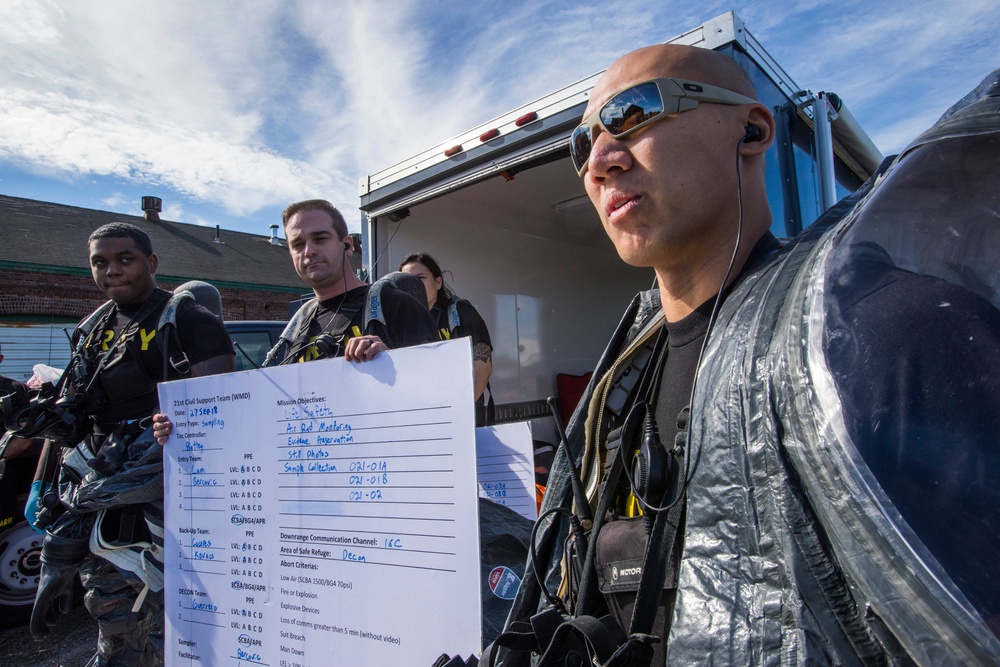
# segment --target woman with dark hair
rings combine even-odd
[[[435,321],[440,339],[445,340],[466,336],[472,337],[474,382],[477,411],[477,425],[485,425],[487,421],[484,396],[492,371],[492,345],[486,324],[470,302],[460,298],[445,284],[440,266],[431,256],[425,253],[415,253],[404,258],[398,269],[419,278],[423,284],[427,295],[427,304]]]

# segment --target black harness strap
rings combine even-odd
[[[588,549],[576,603],[574,610],[576,614],[588,614],[593,612],[601,595],[597,582],[596,550],[596,537],[600,531],[610,513],[611,507],[624,465],[621,453],[620,431],[616,430],[609,433],[608,442],[609,461],[605,485],[599,500],[591,533],[591,541],[595,547]]]
[[[298,322],[294,332],[289,332],[288,327],[276,345],[268,354],[264,366],[266,367],[277,361],[279,366],[295,362],[296,357],[310,347],[315,341],[299,342],[294,348],[290,345],[306,336],[308,331],[318,314],[318,301],[314,299],[307,302],[293,318],[289,325]],[[327,329],[322,330],[316,337],[328,336],[338,339],[355,323],[360,313],[365,310],[366,316],[360,320],[362,334],[367,328],[369,311],[365,307],[369,302],[370,285],[369,290],[361,304],[352,304],[345,307],[343,300],[331,319]],[[279,361],[276,356],[284,351],[284,357]],[[285,338],[286,332],[291,334],[290,341]]]
[[[668,511],[658,511],[648,539],[644,556],[643,568],[629,629],[630,634],[648,634],[652,631],[657,609],[670,568],[672,578],[676,571],[676,564],[671,565],[671,558],[675,550],[685,503],[681,501],[673,504]]]
[[[116,339],[109,345],[107,350],[94,370],[87,384],[88,391],[93,382],[103,369],[120,339],[123,345],[127,345],[135,331],[130,331],[135,323],[141,323],[169,299],[170,294],[164,290],[156,289],[150,297],[121,329]],[[102,324],[88,333],[84,347],[89,347],[92,343],[93,332],[102,330],[110,319],[112,313],[118,310],[116,306],[108,311]]]

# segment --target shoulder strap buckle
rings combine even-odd
[[[169,359],[171,366],[179,373],[186,376],[190,371],[191,365],[186,352],[181,351],[180,354],[171,356]]]

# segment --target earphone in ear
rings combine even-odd
[[[761,131],[759,127],[751,125],[747,125],[745,129],[746,131],[745,135],[743,139],[743,143],[761,142],[762,138]]]
[[[344,248],[345,252],[350,249],[351,249],[353,244],[349,241],[345,241],[344,244]]]

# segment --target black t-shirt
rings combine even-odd
[[[666,324],[666,330],[658,335],[667,335],[666,348],[663,352],[661,372],[653,409],[658,437],[661,444],[662,463],[666,465],[678,431],[678,418],[683,408],[689,405],[692,384],[715,298],[714,297],[680,321]],[[648,526],[643,518],[629,520],[607,534],[602,530],[598,537],[598,554],[607,553],[621,561],[616,565],[641,563],[645,552]],[[667,497],[670,485],[679,482],[667,478],[667,469],[659,469],[656,474],[650,473],[644,483],[652,489],[642,497],[651,506],[664,507],[673,499]],[[628,628],[634,609],[635,589],[624,592],[607,591],[610,609],[623,629]],[[652,630],[657,636],[664,637],[672,597],[666,592],[658,603]],[[631,479],[623,482],[622,494],[634,488],[639,496],[643,484],[633,466],[629,462],[624,471]],[[665,658],[665,641],[654,645],[653,665],[663,665]],[[641,441],[643,429],[640,425],[638,436],[640,440],[631,443],[626,461],[631,462]],[[617,540],[624,544],[614,545],[608,542]],[[654,398],[649,396],[640,396],[636,400]],[[683,464],[683,457],[676,462]]]
[[[665,324],[668,334],[667,351],[663,366],[655,413],[660,440],[668,450],[673,446],[678,429],[678,419],[682,409],[689,405],[692,387],[695,377],[701,349],[716,300],[714,295],[682,320]],[[745,275],[779,247],[779,241],[768,231],[755,245],[740,274],[740,278]],[[722,294],[723,300],[739,282],[739,277]]]
[[[701,349],[716,300],[715,295],[682,320],[665,324],[667,338],[665,351],[660,358],[661,372],[654,402],[654,412],[659,440],[664,452],[663,461],[669,460],[666,453],[672,450],[678,430],[678,418],[683,408],[689,405],[692,387],[696,375]],[[654,646],[652,665],[665,665],[665,638],[670,610],[670,595],[665,593],[659,602],[653,627],[653,634],[664,639]],[[614,594],[606,595],[612,612],[623,629],[628,629],[634,605],[634,591],[626,594]],[[767,232],[755,245],[740,275],[744,276],[780,246],[777,239]],[[630,547],[621,553],[638,562],[642,561],[647,536],[641,520],[633,519],[628,529]],[[660,497],[647,498],[651,505],[662,506],[673,499]],[[738,278],[723,293],[723,300],[739,282]],[[646,372],[656,372],[656,360],[652,361]],[[636,400],[646,400],[654,397],[640,396]],[[609,538],[600,533],[597,541]],[[674,480],[665,480],[668,488]],[[691,448],[685,447],[685,455],[689,454]],[[630,445],[633,449],[639,445],[635,442]],[[625,469],[631,474],[629,465]]]
[[[475,359],[475,345],[480,344],[486,344],[492,353],[492,345],[488,329],[485,322],[472,304],[466,300],[453,297],[453,301],[442,308],[437,302],[431,312],[436,322],[437,332],[440,340],[449,340],[453,338],[471,337],[473,346],[474,357]],[[488,415],[482,410],[485,406],[487,390],[476,398],[477,414],[477,426],[485,426]],[[450,314],[451,303],[455,304],[456,309],[460,324],[453,330]]]
[[[162,299],[162,303],[155,308],[143,310],[143,304],[112,307],[107,317],[101,320],[87,339],[86,347],[95,365],[110,351],[91,390],[98,393],[93,415],[101,431],[123,420],[142,418],[154,413],[158,404],[156,382],[187,377],[168,364],[164,378],[164,342],[171,358],[183,352],[191,366],[217,356],[235,353],[224,323],[210,311],[192,301],[182,301],[177,314],[177,337],[169,335],[167,331],[156,331],[160,317],[169,297],[161,289],[151,299]],[[142,318],[138,323],[131,320],[138,316]],[[176,349],[179,338],[180,350]]]
[[[459,320],[459,326],[452,331],[449,313],[451,303],[442,306],[436,302],[431,314],[435,318],[439,339],[444,340],[468,336],[472,338],[473,346],[480,343],[485,344],[492,349],[492,345],[488,329],[483,319],[473,305],[466,299],[456,299],[451,302],[455,304]]]
[[[345,343],[351,338],[363,335],[377,335],[391,350],[436,341],[437,337],[430,314],[426,307],[411,296],[389,284],[381,286],[380,305],[386,323],[374,318],[365,323],[368,313],[368,303],[369,285],[364,285],[318,303],[316,310],[307,327],[298,334],[289,347],[289,351],[299,363],[322,358],[343,356]],[[316,346],[316,338],[323,333],[331,334],[337,343],[331,350]]]
[[[663,364],[662,373],[655,410],[656,421],[660,441],[667,450],[672,449],[678,430],[678,420],[683,409],[689,405],[691,388],[696,371],[701,349],[708,326],[711,313],[715,301],[714,297],[682,320],[665,325],[668,333],[666,357]]]

